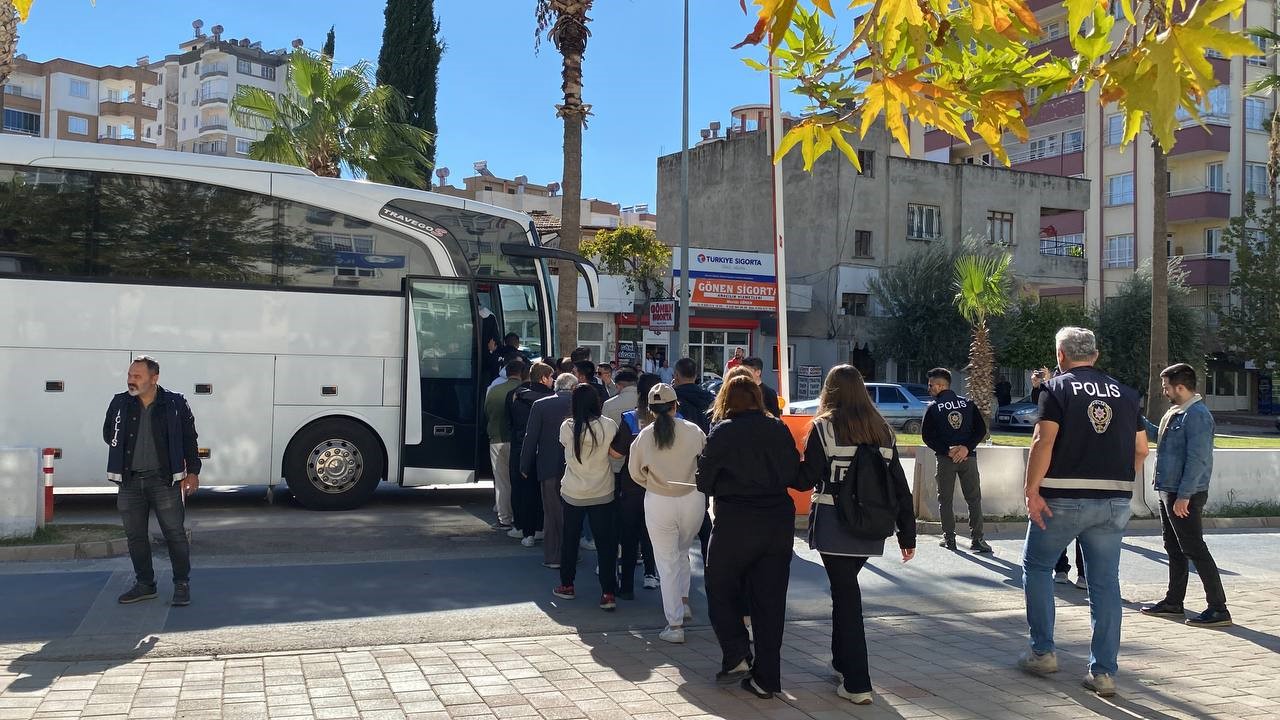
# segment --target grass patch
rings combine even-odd
[[[12,538],[0,540],[0,547],[66,544],[110,540],[124,537],[123,526],[114,524],[51,524],[39,529],[31,538]]]
[[[1222,449],[1280,449],[1280,437],[1254,437],[1222,436],[1215,436],[1215,448]],[[1031,433],[994,433],[991,437],[993,444],[998,446],[1019,447],[1027,447],[1031,445],[1032,437]],[[922,437],[917,434],[898,433],[897,438],[900,446],[916,446],[923,445]]]
[[[1215,439],[1215,447],[1226,449],[1280,449],[1280,437],[1251,437],[1225,436],[1217,435]]]
[[[1280,516],[1280,503],[1272,502],[1254,502],[1252,503],[1231,503],[1222,505],[1212,510],[1206,510],[1204,514],[1207,517],[1234,518],[1259,517],[1273,517]]]

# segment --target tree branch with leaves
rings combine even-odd
[[[580,250],[585,256],[597,259],[597,268],[604,274],[622,277],[626,291],[639,294],[642,299],[641,307],[636,314],[637,330],[641,327],[641,317],[647,312],[649,304],[659,293],[670,272],[671,264],[671,250],[660,241],[652,229],[640,226],[623,226],[613,230],[599,230],[593,238],[581,243]]]

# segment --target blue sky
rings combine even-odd
[[[472,162],[486,159],[492,172],[507,177],[524,174],[537,184],[560,179],[562,126],[553,109],[561,92],[558,55],[548,42],[534,55],[532,0],[438,0],[436,6],[448,48],[440,69],[438,164],[449,167],[454,185],[472,173]],[[58,57],[94,64],[131,65],[138,56],[163,57],[192,35],[191,20],[204,19],[206,33],[215,23],[224,25],[224,36],[261,41],[266,49],[287,47],[296,36],[318,49],[330,25],[336,25],[336,59],[345,65],[364,58],[376,62],[383,28],[383,3],[378,0],[316,0],[145,2],[127,0],[37,0],[28,22],[20,27],[18,51],[39,62]],[[678,0],[598,0],[585,65],[585,100],[594,106],[584,140],[584,195],[626,204],[655,201],[657,156],[680,150],[682,3]],[[768,77],[743,65],[744,52],[729,49],[749,31],[753,19],[743,15],[737,0],[691,0],[691,143],[698,140],[698,130],[716,119],[727,125],[730,106],[768,100]],[[790,98],[784,106],[795,112],[804,106],[800,98]]]

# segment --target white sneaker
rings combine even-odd
[[[843,687],[844,677],[842,673],[834,667],[833,661],[828,663],[828,669],[836,679],[839,686]]]
[[[643,579],[642,585],[644,589],[657,589],[660,585],[659,578],[655,575],[645,575]]]
[[[679,644],[685,643],[686,639],[683,627],[674,627],[668,626],[658,634],[659,639],[670,643]]]
[[[520,544],[526,548],[532,548],[536,545],[534,536],[526,536],[528,537],[523,537]]]
[[[1054,582],[1057,584],[1071,585],[1072,583],[1067,572],[1056,572],[1054,578]]]
[[[591,551],[596,551],[596,546],[593,540],[581,539],[579,544],[581,549]]]
[[[507,531],[506,535],[511,538],[518,539],[523,539],[523,531],[514,527]]]
[[[873,701],[873,696],[871,692],[851,692],[846,690],[842,683],[837,686],[836,693],[839,697],[843,698],[857,705],[870,705]]]
[[[1020,657],[1017,664],[1019,668],[1025,671],[1040,675],[1045,675],[1059,671],[1056,653],[1052,652],[1043,654],[1038,654],[1029,649],[1025,654]]]
[[[1082,574],[1077,576],[1077,578],[1074,584],[1076,588],[1087,591],[1087,578]]]
[[[1113,676],[1106,674],[1096,675],[1090,672],[1085,675],[1082,683],[1083,687],[1095,692],[1099,697],[1113,697],[1116,693],[1116,688]]]
[[[544,538],[544,531],[535,531],[534,537],[535,541],[542,541]]]
[[[683,609],[683,617],[686,622],[692,621],[694,616],[691,606],[687,604],[684,604]]]

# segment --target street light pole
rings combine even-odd
[[[684,0],[683,49],[683,99],[682,124],[681,181],[680,288],[678,293],[679,327],[676,338],[675,349],[679,358],[688,357],[690,291],[689,290],[689,82],[689,0]]]

